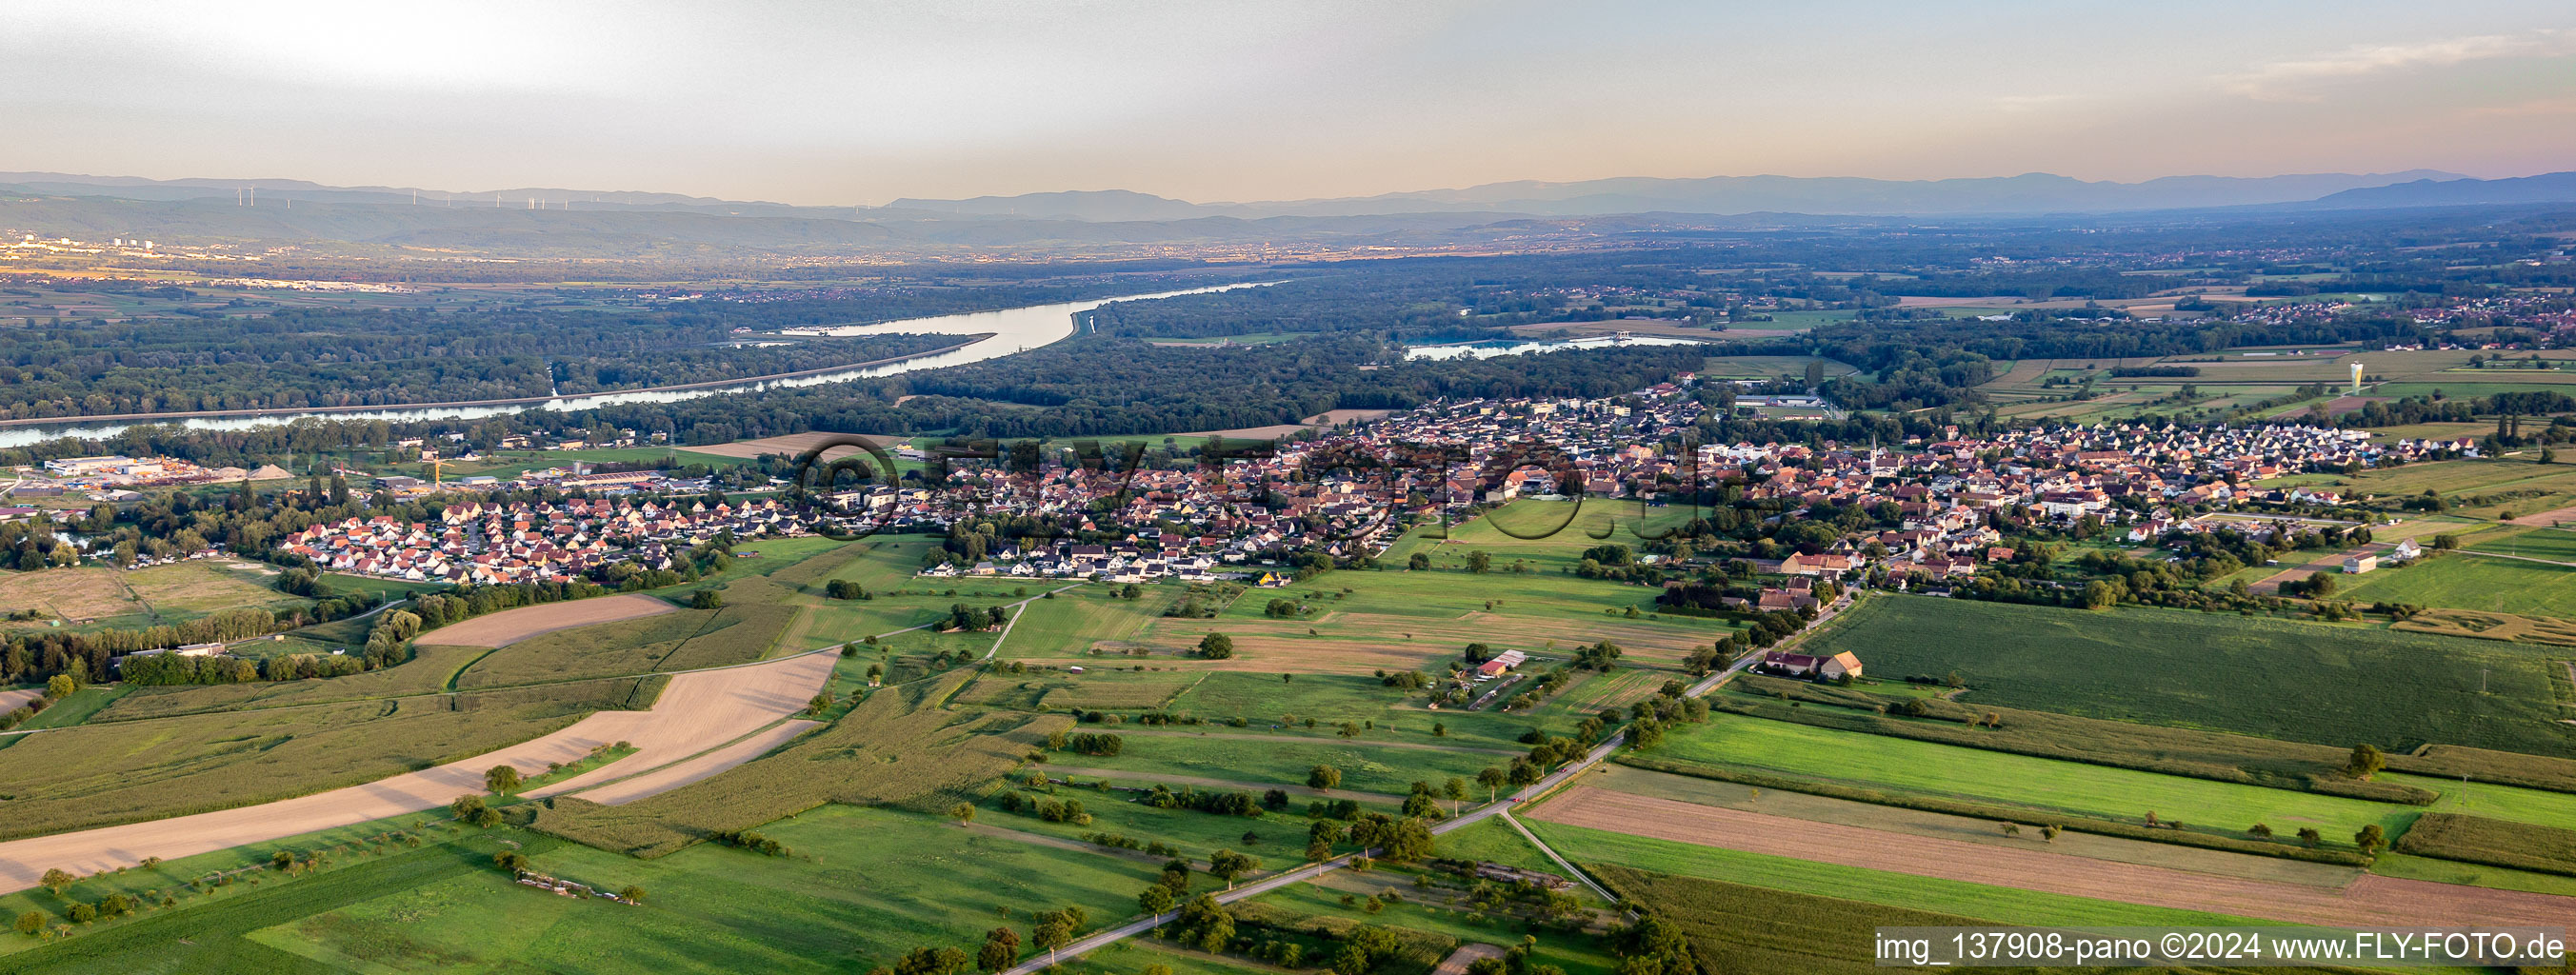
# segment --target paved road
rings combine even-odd
[[[1513,805],[1544,795],[1599,764],[1627,742],[1623,730],[1555,772],[1510,795],[1431,826],[1434,835],[1451,832],[1498,816],[1505,816]],[[1145,932],[1179,917],[1176,912],[1138,919],[1078,940],[1053,953],[1038,956],[997,975],[1034,975],[1066,956],[1075,957]],[[1214,894],[1219,904],[1244,900],[1294,884],[1311,880],[1347,866],[1355,854],[1345,854]],[[1691,696],[1701,696],[1723,685],[1758,659],[1758,654],[1749,653],[1726,668],[1701,680],[1686,691]],[[1824,609],[1809,627],[1780,646],[1795,646],[1856,601],[1848,591]]]

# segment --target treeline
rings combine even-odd
[[[953,336],[800,337],[782,344],[731,345],[732,330],[767,317],[734,313],[729,305],[673,312],[478,311],[472,314],[377,310],[280,310],[266,317],[42,325],[0,332],[0,419],[209,410],[375,405],[538,396],[727,379],[827,367],[908,354],[955,343]],[[864,306],[845,304],[844,316],[864,314]]]

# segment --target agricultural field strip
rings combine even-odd
[[[665,765],[592,787],[577,794],[580,798],[606,805],[619,805],[700,781],[767,754],[822,722],[798,719],[789,719],[726,744]],[[529,793],[540,797],[555,792]]]
[[[579,600],[523,606],[474,618],[422,634],[417,644],[502,647],[539,635],[599,623],[615,622],[673,612],[677,608],[665,600],[638,593],[624,593]]]
[[[1308,743],[1488,754],[1503,756],[1518,756],[1525,752],[1507,749],[1415,742],[1385,741],[1298,735],[1281,735],[1241,732],[1195,732],[1167,730],[1121,729],[1120,734],[1128,735],[1296,743]]]
[[[1619,899],[1599,884],[1587,873],[1568,860],[1524,825],[1506,809],[1497,817],[1505,823],[1562,869],[1583,884],[1606,902],[1616,904]]]
[[[1070,782],[1070,777],[1080,775],[1112,782],[1149,783],[1202,788],[1251,791],[1277,789],[1287,794],[1312,798],[1345,799],[1394,805],[1402,802],[1404,797],[1393,794],[1341,788],[1322,788],[1296,784],[1235,780],[1190,774],[1051,765],[1039,770],[1064,777],[1058,780]]]
[[[2339,891],[2287,883],[2230,878],[2159,867],[2096,860],[2037,849],[2025,850],[1772,816],[1578,786],[1530,812],[1530,818],[1559,825],[1857,867],[2107,900],[2269,919],[2328,927],[2471,925],[2509,923],[2561,925],[2576,907],[2576,899],[2365,875]]]
[[[146,857],[175,858],[435,808],[461,795],[483,793],[483,771],[505,762],[528,774],[543,773],[551,764],[576,762],[596,748],[623,740],[637,745],[637,752],[609,769],[640,758],[656,766],[689,757],[709,737],[729,739],[800,711],[829,674],[834,657],[820,653],[675,676],[652,711],[596,712],[562,731],[495,752],[380,781],[281,801],[173,818],[0,843],[0,894],[33,887],[46,869],[60,868],[83,874],[128,867]],[[604,769],[570,779],[564,785],[581,782]]]
[[[773,663],[802,656],[831,652],[835,647],[827,646],[784,656],[771,657],[763,660],[673,671],[648,671],[635,673],[561,678],[515,684],[496,685],[460,691],[446,690],[397,695],[335,699],[238,708],[217,708],[208,710],[278,710],[346,703],[352,700],[376,700],[396,702],[405,700],[482,693],[514,689],[588,683],[609,680],[709,672]],[[74,730],[86,725],[74,725],[60,728],[35,728],[0,732],[0,738],[41,732]],[[147,718],[130,719],[111,723],[126,724],[190,716],[207,712],[184,712]],[[991,659],[1018,620],[1015,613],[984,659]],[[926,623],[877,634],[880,639],[929,628],[938,624]],[[482,658],[468,662],[449,676],[449,683],[453,683],[457,676]],[[934,679],[944,674],[933,674],[905,684]],[[1044,598],[1043,594],[1010,605],[1021,606],[1037,598]],[[544,631],[525,634],[522,638],[539,635]],[[1077,586],[1066,586],[1053,591],[1060,592]]]
[[[1605,760],[1626,742],[1626,731],[1620,731],[1563,767],[1511,795],[1432,825],[1432,833],[1443,834],[1479,823],[1507,811],[1514,804],[1549,794]],[[1231,903],[1319,877],[1348,866],[1359,853],[1347,854],[1214,895],[1219,903]],[[1175,912],[1136,920],[1068,944],[1059,953],[1073,958],[1155,928],[1178,916]],[[1722,686],[1758,658],[1749,653],[1728,667],[1703,679],[1686,690],[1690,696],[1704,695]],[[1813,627],[1779,644],[1784,648],[1794,647],[1851,604],[1848,592],[1824,610]],[[1035,975],[1051,966],[1049,959],[1033,959],[995,975]]]

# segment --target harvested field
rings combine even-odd
[[[1909,874],[2116,901],[2333,927],[2501,924],[2558,925],[2576,911],[2576,899],[2366,875],[2338,890],[2088,859],[2039,849],[2017,849],[1757,814],[1579,786],[1523,814],[1526,818],[1646,837]]]
[[[833,433],[816,431],[687,448],[690,452],[749,459],[768,454],[775,454],[797,457],[819,445],[849,438],[856,438],[890,450],[904,442],[903,438],[875,435]],[[831,460],[858,452],[856,448],[844,447],[826,451],[822,459]]]
[[[565,733],[581,732],[601,742],[627,741],[638,751],[615,764],[530,792],[532,797],[562,795],[689,759],[713,744],[730,741],[803,710],[829,677],[837,657],[828,653],[814,653],[759,664],[676,675],[650,712],[600,712]],[[674,788],[694,779],[670,782],[664,788]],[[651,793],[636,792],[628,800]]]
[[[142,607],[122,582],[122,573],[105,568],[63,568],[40,572],[12,573],[0,579],[0,610],[38,609],[70,622],[142,612]]]
[[[0,714],[5,714],[13,711],[42,696],[42,691],[37,688],[20,690],[0,691]]]
[[[616,763],[535,792],[553,794],[591,782],[609,772],[625,775],[688,758],[709,743],[739,737],[801,710],[829,673],[835,658],[820,654],[737,668],[677,675],[651,711],[601,711],[552,734],[493,752],[380,781],[287,800],[168,819],[0,843],[0,893],[33,887],[46,869],[60,868],[83,874],[132,866],[147,856],[169,859],[431,809],[466,794],[481,794],[484,770],[505,762],[528,774],[543,773],[550,763],[575,762],[599,746],[627,740],[638,750]]]
[[[638,618],[670,612],[676,607],[662,600],[641,594],[621,594],[578,600],[527,606],[486,615],[423,634],[417,641],[422,644],[499,648],[536,635],[580,626]]]
[[[1237,657],[1213,669],[1294,670],[1305,672],[1367,673],[1381,667],[1421,667],[1426,657],[1451,657],[1467,643],[1482,642],[1529,651],[1536,659],[1550,657],[1542,648],[1552,639],[1560,649],[1558,656],[1570,656],[1572,647],[1606,639],[1624,649],[1623,662],[1640,665],[1677,662],[1729,631],[1712,627],[1706,630],[1625,621],[1521,616],[1471,611],[1452,619],[1339,611],[1311,621],[1225,618],[1214,620],[1162,618],[1147,625],[1137,641],[1157,651],[1177,653],[1194,646],[1205,633],[1222,632],[1235,642]]]
[[[681,761],[592,788],[582,793],[582,798],[606,805],[618,805],[702,780],[766,754],[821,723],[808,720],[790,720],[730,744]]]
[[[840,720],[794,742],[780,752],[648,798],[612,806],[569,795],[551,800],[533,828],[599,848],[649,858],[667,855],[697,842],[712,830],[750,828],[828,803],[903,806],[925,812],[941,811],[1010,770],[1050,732],[1072,726],[1067,716],[992,715],[943,707],[974,674],[961,671],[909,686],[888,687],[869,694]],[[812,682],[775,697],[779,717],[803,706],[839,657],[817,654],[739,670],[799,665],[793,662],[819,661]],[[733,735],[701,734],[680,755]]]
[[[2521,516],[2510,520],[2509,524],[2524,526],[2549,527],[2576,522],[2576,506],[2568,506]]]

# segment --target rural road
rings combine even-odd
[[[1545,795],[1599,764],[1627,742],[1624,729],[1546,777],[1508,796],[1433,825],[1430,830],[1437,836],[1499,816],[1506,816],[1513,805]],[[1060,956],[1077,956],[1149,931],[1178,917],[1178,910],[1160,915],[1137,919],[1070,943],[1062,948],[1008,969],[996,975],[1035,975],[1056,963]],[[1348,865],[1356,853],[1335,857],[1213,894],[1219,904],[1243,900],[1323,876]],[[1692,685],[1687,692],[1691,697],[1709,693],[1749,667],[1760,655],[1749,652],[1734,663]],[[1848,590],[1796,636],[1782,644],[1783,648],[1802,641],[1855,601]]]

